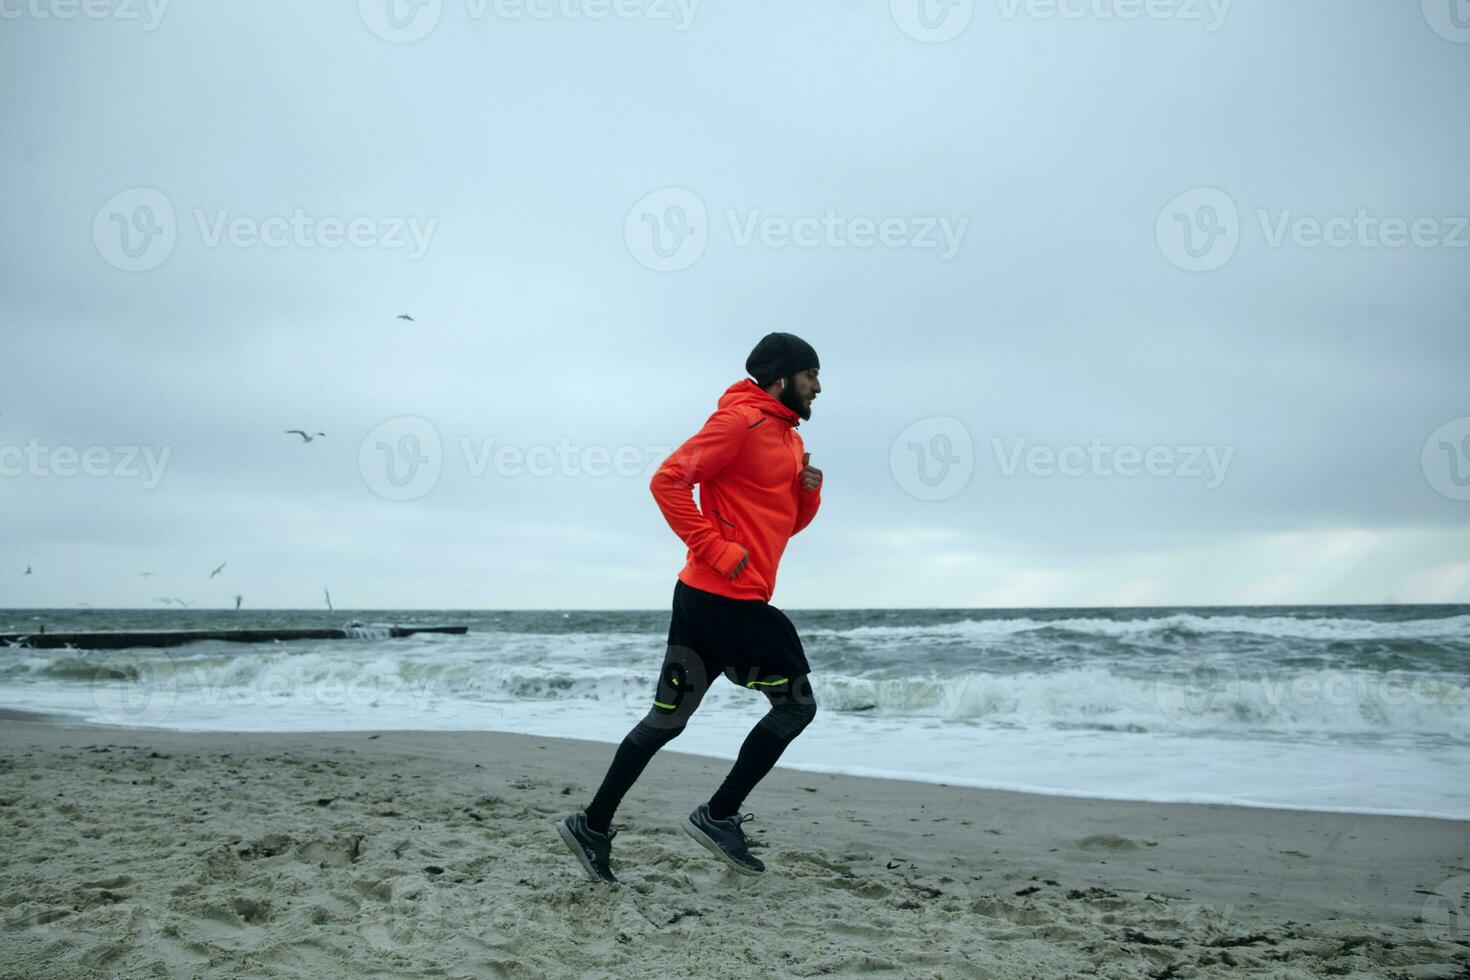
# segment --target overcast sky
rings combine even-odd
[[[1445,0],[1142,0],[710,2],[657,0],[381,0],[228,4],[3,0],[0,51],[6,122],[0,145],[0,364],[0,606],[149,606],[167,595],[206,605],[315,606],[326,584],[340,607],[665,608],[685,553],[647,492],[652,468],[703,423],[762,333],[792,330],[819,350],[823,392],[801,433],[825,477],[823,510],[786,550],[773,601],[790,608],[1470,601],[1470,115],[1470,12]]]

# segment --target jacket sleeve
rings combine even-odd
[[[720,472],[738,456],[748,432],[747,424],[742,414],[734,409],[721,409],[712,414],[701,429],[671,454],[652,476],[650,490],[669,525],[692,552],[722,575],[728,574],[745,554],[745,549],[736,542],[723,540],[716,528],[700,511],[693,501],[692,488]]]

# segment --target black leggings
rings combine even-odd
[[[671,647],[659,680],[652,709],[622,740],[603,782],[585,812],[589,826],[605,833],[619,804],[656,752],[682,732],[710,686],[703,659],[692,651]],[[711,815],[720,820],[735,813],[756,784],[769,772],[789,744],[815,718],[816,704],[807,673],[793,677],[744,680],[732,669],[722,673],[734,683],[763,692],[771,706],[746,737],[733,767],[709,802]]]

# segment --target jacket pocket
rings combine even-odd
[[[717,508],[712,508],[712,513],[715,519],[721,538],[728,541],[739,541],[738,527]]]

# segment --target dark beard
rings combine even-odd
[[[786,407],[796,413],[803,420],[809,420],[811,416],[811,411],[809,406],[803,403],[802,399],[796,393],[794,378],[787,380],[786,386],[778,391],[778,400]]]

